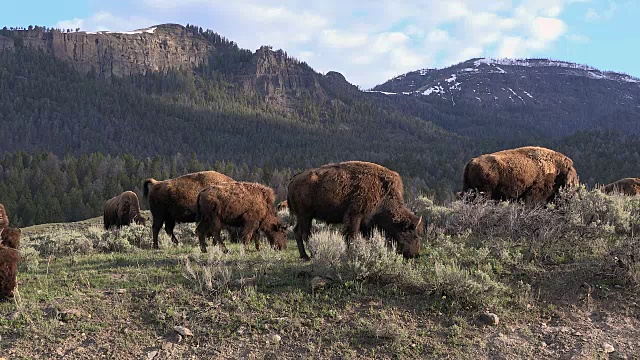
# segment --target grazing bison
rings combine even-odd
[[[562,187],[574,187],[578,185],[579,179],[571,159],[563,154],[546,148],[529,146],[482,155],[473,159],[467,163],[464,172],[464,178],[463,193],[480,193],[493,200],[521,200],[529,204],[546,203],[552,201]]]
[[[403,183],[398,173],[376,164],[357,161],[351,161],[335,164],[328,164],[317,168],[309,169],[292,177],[288,186],[288,203],[291,213],[296,216],[295,236],[301,258],[308,260],[304,245],[310,235],[312,222],[314,218],[330,223],[343,223],[347,244],[359,232],[368,237],[373,227],[378,227],[384,232],[388,240],[397,242],[397,250],[407,258],[417,257],[419,253],[420,237],[422,233],[421,218],[415,215],[405,206],[403,198]]]
[[[277,208],[276,206],[277,211],[281,211],[288,210],[288,204],[287,200],[281,201],[283,202],[278,203]]]
[[[9,226],[9,218],[7,214],[6,210],[3,204],[0,203],[0,229],[3,228],[4,228]]]
[[[0,301],[3,301],[13,296],[13,292],[17,283],[16,278],[17,272],[17,268],[20,257],[17,249],[19,245],[21,231],[18,229],[4,228],[0,230]]]
[[[614,182],[603,187],[603,191],[608,194],[616,192],[631,196],[640,195],[640,178],[625,178]]]
[[[113,226],[120,228],[121,227],[130,225],[134,220],[136,224],[145,225],[145,220],[140,213],[140,205],[137,195],[131,191],[126,191],[121,194],[106,201],[104,207],[103,217],[104,223],[104,228],[108,229]]]
[[[244,182],[231,182],[211,186],[204,189],[199,193],[197,200],[197,232],[202,252],[206,252],[206,238],[212,235],[214,239],[214,245],[219,243],[223,250],[227,251],[220,235],[223,226],[241,227],[241,237],[246,249],[253,237],[255,241],[255,247],[259,251],[259,238],[257,234],[258,230],[262,231],[266,236],[271,246],[281,249],[286,247],[286,228],[278,217],[274,208],[275,195],[272,189],[260,184]]]
[[[153,248],[158,249],[158,234],[164,223],[166,233],[171,236],[172,241],[177,245],[178,241],[173,232],[176,223],[195,222],[196,206],[196,200],[199,192],[206,187],[220,183],[227,182],[233,182],[233,179],[223,174],[213,171],[204,171],[185,175],[172,179],[161,181],[149,178],[143,182],[143,193],[144,197],[149,199],[149,204],[153,219],[152,232],[153,230]]]

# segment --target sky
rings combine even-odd
[[[401,74],[423,68],[443,68],[474,57],[512,58],[541,57],[587,64],[600,69],[621,72],[640,77],[640,1],[634,0],[326,0],[319,1],[285,0],[76,0],[55,1],[45,0],[17,1],[3,0],[0,25],[9,27],[35,25],[91,31],[128,31],[163,23],[194,24],[214,31],[253,51],[266,44],[305,61],[318,72],[339,71],[350,81],[365,90]]]

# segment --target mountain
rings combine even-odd
[[[522,145],[540,145],[558,149],[573,158],[582,180],[591,185],[640,174],[637,79],[573,64],[540,60],[505,61],[474,59],[443,70],[423,70],[403,75],[364,93],[337,72],[320,73],[281,50],[263,46],[255,51],[246,50],[215,32],[188,25],[165,24],[128,32],[76,32],[36,27],[0,30],[0,179],[0,201],[8,205],[18,224],[76,220],[100,214],[102,201],[126,189],[136,189],[145,177],[166,178],[201,169],[218,169],[240,180],[259,181],[274,187],[279,197],[284,197],[289,176],[298,170],[331,162],[356,159],[377,162],[402,174],[409,200],[419,191],[438,201],[450,200],[460,188],[465,162],[479,154]]]
[[[442,69],[423,69],[403,74],[375,87],[371,91],[381,96],[393,97],[395,102],[414,109],[412,113],[418,116],[430,119],[447,130],[473,137],[484,136],[517,139],[529,138],[533,136],[558,138],[571,135],[579,131],[614,129],[636,134],[640,134],[640,79],[625,74],[603,71],[585,65],[545,59],[490,59],[480,58],[470,60]]]
[[[443,150],[452,147],[464,148],[465,138],[448,132],[428,121],[377,103],[376,99],[360,91],[339,73],[320,74],[304,63],[268,46],[252,51],[241,49],[234,43],[211,31],[192,26],[185,27],[170,24],[124,33],[102,33],[64,32],[54,29],[34,28],[30,30],[0,30],[5,42],[13,44],[0,51],[0,132],[5,135],[0,147],[1,152],[27,151],[79,156],[95,152],[117,156],[130,153],[137,158],[194,154],[204,162],[229,161],[238,166],[299,169],[334,161],[361,159],[381,163],[402,173],[408,180],[408,188],[419,189],[446,197],[453,192],[462,161],[471,154],[471,150],[451,155]]]

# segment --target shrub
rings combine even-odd
[[[323,230],[313,234],[309,240],[309,246],[312,257],[313,271],[318,275],[330,278],[339,278],[341,275],[342,267],[346,251],[346,246],[343,236],[335,231],[327,230]]]
[[[631,235],[638,230],[640,209],[640,199],[619,194],[614,194],[608,195],[603,193],[598,189],[592,191],[588,191],[581,187],[576,194],[563,193],[561,206],[565,216],[573,225],[581,227],[589,227],[597,231],[598,235],[610,234],[614,233],[619,234]]]
[[[148,228],[142,225],[132,224],[131,225],[122,227],[118,229],[104,231],[98,236],[94,236],[94,248],[101,252],[126,252],[131,251],[135,248],[151,248],[151,241],[150,232]]]
[[[504,285],[492,279],[489,274],[479,269],[474,270],[462,268],[454,261],[446,263],[436,262],[430,267],[429,278],[431,289],[435,293],[452,298],[466,305],[480,306],[495,305],[499,301],[500,295],[504,293],[506,289]]]
[[[343,236],[335,230],[322,230],[312,235],[309,242],[312,254],[313,273],[336,280],[344,281],[363,280],[382,283],[396,282],[401,285],[410,286],[419,286],[422,281],[413,262],[405,261],[401,254],[397,254],[393,246],[389,246],[383,234],[374,230],[372,237],[368,239],[358,236],[352,240],[350,247],[347,249]]]
[[[35,271],[38,269],[39,261],[39,253],[34,247],[30,246],[26,246],[22,245],[19,250],[20,254],[20,261],[19,263],[20,271]]]
[[[196,223],[182,223],[177,225],[174,229],[174,234],[178,239],[181,243],[186,244],[195,245],[199,244],[196,232]],[[147,239],[149,236],[147,233]]]
[[[203,254],[197,253],[193,254],[185,259],[185,278],[193,283],[200,292],[204,294],[218,294],[228,289],[232,279],[233,271],[225,262],[226,256],[217,245],[208,249],[207,258],[204,262],[201,258]]]
[[[432,242],[425,247],[425,255],[421,261],[423,265],[423,276],[426,282],[427,290],[435,294],[445,297],[462,305],[475,307],[496,305],[505,301],[509,295],[507,285],[500,282],[499,278],[504,266],[511,266],[520,259],[519,252],[507,246],[502,247],[497,246],[492,250],[488,247],[474,247],[468,235],[454,237],[442,234]]]
[[[86,254],[92,251],[92,242],[82,233],[76,230],[61,230],[54,233],[48,234],[41,234],[28,237],[28,241],[37,249],[41,256],[45,257],[50,255],[59,256]]]

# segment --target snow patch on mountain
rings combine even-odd
[[[88,34],[123,34],[128,35],[141,34],[146,33],[153,34],[157,28],[158,27],[149,27],[151,28],[140,29],[132,31],[124,32],[115,32],[107,31],[89,32],[85,32]]]
[[[585,65],[561,61],[557,61],[545,59],[518,59],[500,58],[502,59],[494,58],[482,58],[474,61],[474,66],[478,67],[483,64],[498,66],[497,65],[530,67],[560,67],[587,70],[597,70],[595,68]]]
[[[443,87],[439,85],[428,88],[424,92],[423,90],[423,95],[429,95],[433,93],[438,94],[443,94],[445,93]]]
[[[397,93],[393,92],[389,92],[373,90],[367,90],[364,92],[375,93],[379,93],[387,95],[397,95]]]
[[[512,93],[512,94],[516,96],[525,104],[526,104],[526,103],[523,98],[519,95],[513,90],[510,88],[507,89]],[[510,97],[511,99],[511,96]]]

